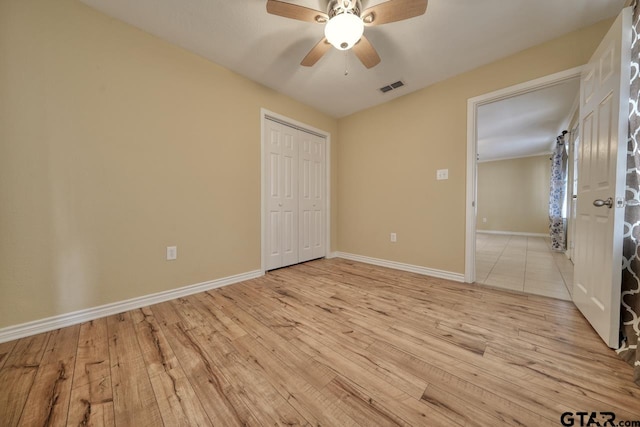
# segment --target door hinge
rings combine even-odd
[[[640,200],[634,199],[629,200],[625,201],[621,198],[617,198],[616,201],[616,207],[635,206],[640,206]],[[622,203],[620,206],[620,201],[622,201]]]

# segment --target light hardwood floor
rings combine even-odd
[[[632,383],[632,370],[602,343],[570,302],[446,281],[338,259],[315,261],[271,272],[262,278],[0,345],[0,426],[113,425],[123,426],[242,425],[384,426],[389,425],[442,426],[461,425],[492,426],[504,425],[558,426],[563,411],[612,411],[618,419],[640,420],[640,389]]]

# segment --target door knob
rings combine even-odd
[[[281,207],[283,206],[282,203],[279,203],[278,206]]]
[[[593,205],[597,207],[601,207],[606,206],[609,208],[612,208],[613,206],[613,198],[610,197],[606,200],[598,199],[594,200]]]

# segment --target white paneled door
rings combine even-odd
[[[298,262],[298,157],[297,130],[282,125],[271,121],[267,121],[267,140],[266,173],[268,181],[267,186],[267,235],[268,249],[267,268],[271,269],[293,264]]]
[[[265,146],[266,240],[265,269],[270,270],[325,256],[325,147],[325,138],[267,119],[265,123]]]
[[[324,243],[325,239],[324,228],[324,208],[325,202],[324,198],[325,142],[324,138],[308,133],[299,131],[299,172],[300,176],[299,183],[299,204],[300,208],[299,231],[299,261],[301,262],[325,256]]]
[[[576,228],[575,265],[573,298],[576,305],[606,343],[613,348],[618,348],[619,315],[621,292],[621,274],[624,209],[626,155],[631,29],[631,10],[627,7],[617,19],[585,68],[581,76],[580,133],[578,187]]]

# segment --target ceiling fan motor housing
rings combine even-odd
[[[362,9],[360,0],[330,0],[328,4],[327,15],[331,18],[337,15],[344,13],[350,13],[360,17]]]

